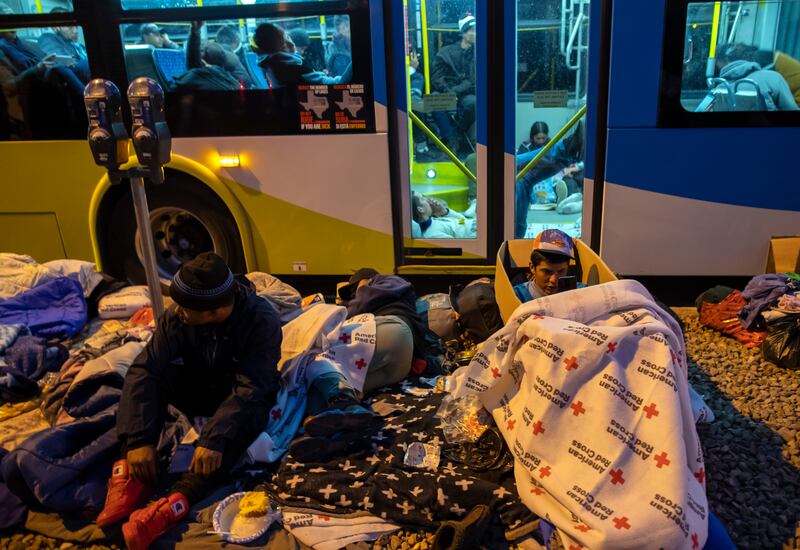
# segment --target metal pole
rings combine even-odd
[[[138,229],[142,246],[143,260],[152,305],[156,320],[160,319],[164,312],[164,304],[161,289],[161,283],[158,274],[155,250],[149,216],[149,210],[146,196],[144,179],[139,176],[131,176],[130,182]]]

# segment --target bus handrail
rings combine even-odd
[[[421,46],[423,50],[424,60],[423,70],[425,85],[425,93],[430,95],[431,91],[429,45],[428,33],[427,14],[426,0],[420,0],[420,7],[421,27],[422,35],[422,42]]]
[[[477,178],[458,158],[424,123],[421,119],[411,111],[408,111],[409,116],[413,123],[417,125],[426,135],[428,137],[433,140],[436,145],[443,151],[462,173],[472,181],[477,183]]]
[[[530,160],[526,166],[516,175],[516,180],[520,180],[526,173],[539,163],[542,158],[558,143],[561,139],[586,113],[586,105],[583,105],[567,123],[564,127],[562,127],[534,158]]]

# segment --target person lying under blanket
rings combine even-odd
[[[267,424],[269,412],[279,388],[278,364],[281,353],[282,331],[277,314],[267,301],[258,297],[244,279],[235,278],[223,259],[212,253],[203,253],[183,265],[173,278],[169,293],[174,302],[159,321],[156,333],[131,366],[126,376],[117,416],[117,429],[124,458],[114,464],[104,508],[96,520],[98,527],[106,527],[128,518],[122,529],[127,546],[133,550],[144,549],[186,515],[190,507],[222,482]],[[167,497],[158,499],[138,510],[152,494],[158,479],[156,443],[162,430],[168,405],[172,405],[191,418],[208,417],[200,431],[190,468],[170,490]],[[326,406],[335,403],[337,412],[348,415],[348,426],[358,426],[363,418],[365,427],[374,424],[374,415],[359,405],[356,393],[342,375],[326,377],[319,390]]]

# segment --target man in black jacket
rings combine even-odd
[[[459,30],[461,34],[461,40],[440,49],[435,57],[431,66],[431,76],[432,86],[435,91],[442,93],[454,93],[458,98],[458,112],[457,125],[460,132],[469,135],[470,139],[474,139],[474,128],[476,104],[476,71],[475,50],[476,32],[475,28],[476,20],[474,16],[468,15],[459,20]],[[453,129],[447,120],[441,117],[435,117],[445,139],[453,148],[457,148],[458,136],[453,133]]]
[[[281,331],[279,319],[269,304],[237,281],[223,260],[213,253],[204,253],[181,267],[171,283],[170,295],[175,302],[160,320],[155,336],[128,370],[117,416],[117,427],[124,458],[114,465],[105,508],[96,521],[102,527],[130,517],[122,532],[130,549],[145,548],[187,513],[189,506],[202,499],[211,488],[225,477],[267,424],[269,410],[274,403],[279,384],[277,365],[280,357]],[[208,418],[200,431],[190,469],[173,487],[168,497],[155,501],[143,509],[134,511],[147,497],[158,478],[156,444],[163,426],[166,409],[170,403],[188,416]]]

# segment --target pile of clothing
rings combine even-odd
[[[749,348],[761,347],[764,357],[782,367],[796,369],[800,367],[800,275],[793,273],[759,275],[751,279],[743,291],[723,286],[717,286],[702,293],[697,299],[696,304],[702,324],[734,338]]]

